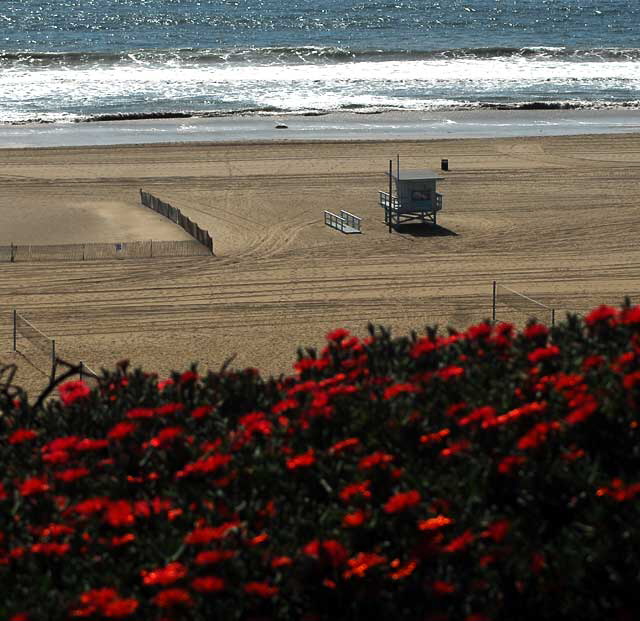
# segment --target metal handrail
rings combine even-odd
[[[358,230],[361,230],[361,218],[344,210],[341,210],[341,217],[347,225]]]

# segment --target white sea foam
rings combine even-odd
[[[379,107],[384,108],[427,109],[479,102],[566,100],[591,102],[640,99],[640,61],[627,59],[604,61],[588,60],[568,61],[542,55],[531,58],[514,55],[491,58],[470,57],[341,62],[324,64],[176,63],[160,65],[136,59],[125,62],[49,66],[36,68],[17,63],[0,71],[0,120],[12,122],[35,118],[46,120],[74,120],[99,113],[185,110],[190,111],[226,111],[273,108],[289,111]]]

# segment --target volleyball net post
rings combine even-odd
[[[493,280],[492,287],[492,322],[500,321],[499,314],[505,315],[505,320],[511,320],[513,316],[524,317],[527,321],[534,319],[548,325],[555,326],[555,308],[547,305],[524,294],[514,290],[501,284]]]

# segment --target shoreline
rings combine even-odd
[[[469,111],[403,111],[366,113],[340,112],[315,115],[269,113],[210,117],[162,118],[97,121],[89,123],[45,123],[16,125],[0,124],[0,149],[43,148],[138,145],[143,144],[293,142],[418,140],[454,139],[640,133],[640,109],[572,110],[512,110],[484,109]]]

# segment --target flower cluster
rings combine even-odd
[[[640,309],[627,305],[621,309],[600,306],[583,319],[574,316],[552,330],[533,322],[519,334],[512,325],[483,323],[441,336],[429,328],[424,337],[392,338],[386,330],[370,328],[369,338],[357,339],[341,328],[330,333],[324,350],[301,355],[290,377],[263,379],[253,369],[199,376],[195,368],[165,380],[122,365],[104,376],[95,390],[76,380],[59,387],[60,400],[33,412],[26,396],[0,394],[0,618],[16,621],[128,619],[132,620],[361,619],[495,621],[539,619],[633,619],[639,611],[635,582],[640,562]]]

